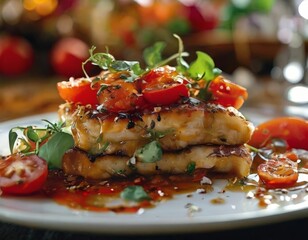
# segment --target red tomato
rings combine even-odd
[[[145,103],[142,95],[138,94],[135,83],[127,82],[120,80],[116,80],[111,83],[107,85],[105,89],[99,94],[98,98],[99,103],[102,104],[105,109],[111,112],[127,112],[132,111],[136,109],[141,109]]]
[[[187,97],[189,96],[187,87],[183,84],[174,84],[176,85],[171,85],[165,88],[159,89],[146,88],[143,92],[143,95],[146,100],[147,101],[153,104],[160,105],[168,105],[176,102],[182,97]]]
[[[99,88],[95,83],[95,87],[91,87],[91,85],[92,81],[88,79],[84,78],[81,78],[77,79],[71,79],[68,81],[57,82],[57,87],[60,97],[64,100],[69,102],[78,103],[82,105],[86,105],[89,104],[93,106],[98,105],[97,92]]]
[[[189,97],[189,91],[186,85],[189,81],[183,77],[178,76],[178,73],[174,70],[176,69],[168,66],[165,66],[152,70],[147,74],[140,79],[138,84],[144,97],[146,101],[154,105],[167,105],[175,103],[183,97]]]
[[[18,194],[20,195],[33,193],[41,189],[45,182],[47,178],[48,172],[48,167],[46,161],[35,155],[23,156],[18,154],[16,155],[12,155],[8,157],[4,160],[0,162],[0,188],[4,193],[13,194]]]
[[[275,159],[271,159],[266,162],[259,165],[257,169],[257,172],[259,176],[261,181],[264,183],[267,188],[285,188],[293,186],[297,181],[298,179],[297,163],[287,158],[279,158]]]
[[[212,3],[205,2],[199,1],[197,5],[195,4],[190,5],[186,6],[187,17],[193,29],[198,32],[201,31],[211,30],[215,28],[219,23],[219,14],[217,9],[215,9]]]
[[[58,41],[54,46],[51,52],[51,63],[53,68],[56,73],[64,77],[73,77],[78,78],[84,76],[82,68],[82,64],[89,56],[89,49],[88,45],[84,42],[76,38],[68,37],[69,38],[64,38]],[[89,72],[91,71],[93,66],[90,63],[86,65],[86,71]]]
[[[2,36],[0,39],[0,73],[11,76],[25,73],[30,69],[33,63],[34,59],[34,55],[32,47],[29,42],[25,39],[20,37],[6,36]]]
[[[244,88],[223,78],[223,77],[220,76],[216,78],[210,83],[209,90],[212,94],[213,94],[211,102],[227,107],[231,106],[237,109],[241,107],[248,96],[247,90]]]
[[[258,125],[252,135],[251,140],[247,143],[250,145],[257,148],[261,148],[265,146],[274,138],[280,138],[285,140],[289,146],[289,148],[303,149],[308,150],[308,144],[307,140],[308,136],[308,121],[304,119],[296,117],[278,117],[265,122]]]

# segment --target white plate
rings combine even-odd
[[[145,209],[141,214],[130,214],[102,213],[92,212],[81,210],[73,210],[57,204],[51,200],[34,199],[30,197],[0,197],[0,220],[23,225],[50,229],[102,233],[125,234],[144,234],[177,233],[203,231],[203,232],[239,228],[289,220],[308,216],[308,196],[307,192],[303,192],[304,196],[298,200],[291,200],[286,204],[276,205],[274,204],[267,208],[260,208],[256,199],[250,199],[246,198],[246,193],[242,192],[223,192],[221,191],[225,185],[225,181],[218,181],[214,183],[214,192],[203,194],[199,194],[195,192],[189,198],[187,194],[176,195],[174,199],[164,202],[159,203],[155,208],[149,209]],[[56,120],[56,114],[44,114],[2,123],[0,125],[0,154],[8,154],[8,131],[14,126],[42,125],[41,119]],[[212,199],[222,198],[225,202],[221,204],[215,204],[211,203]],[[191,208],[187,208],[188,203],[198,207],[200,211],[190,212]]]

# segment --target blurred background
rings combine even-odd
[[[183,39],[185,50],[191,54],[187,61],[195,58],[195,51],[200,50],[210,54],[219,68],[223,70],[225,77],[246,87],[249,93],[249,98],[242,110],[251,117],[286,115],[297,115],[308,119],[308,0],[146,0],[0,0],[0,121],[21,117],[44,112],[56,111],[58,106],[62,101],[57,94],[56,82],[66,80],[71,76],[82,77],[81,63],[89,56],[88,50],[93,45],[97,47],[97,51],[106,51],[106,47],[118,59],[138,60],[142,62],[142,50],[157,41],[165,41],[168,46],[164,52],[167,56],[177,51],[177,41],[171,34],[176,33]],[[88,72],[96,74],[98,69],[88,65]]]

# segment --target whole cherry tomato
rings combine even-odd
[[[213,6],[212,1],[211,3],[199,1],[198,4],[194,4],[188,5],[186,7],[186,14],[191,26],[197,32],[211,30],[215,28],[216,28],[219,23],[219,14],[217,9]]]
[[[41,189],[45,182],[47,178],[48,172],[48,167],[46,161],[35,155],[24,156],[17,154],[8,157],[4,160],[0,161],[0,188],[2,192],[10,194],[24,195],[33,193]]]
[[[55,72],[61,76],[69,78],[69,77],[73,77],[78,78],[84,76],[82,68],[82,64],[89,56],[89,48],[87,44],[81,40],[76,38],[71,37],[67,37],[59,40],[52,49],[51,54],[51,64]],[[86,71],[89,72],[94,68],[90,63],[85,66]]]
[[[21,74],[25,73],[30,70],[33,64],[34,60],[34,53],[32,47],[29,42],[25,39],[21,37],[14,36],[5,36],[0,36],[0,73],[5,75],[12,76]]]

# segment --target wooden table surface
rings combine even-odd
[[[213,232],[183,234],[179,235],[174,234],[164,235],[140,235],[132,236],[96,234],[57,231],[46,229],[39,229],[16,225],[8,223],[0,222],[0,240],[22,239],[27,240],[35,239],[46,240],[58,239],[67,240],[75,239],[73,240],[116,239],[159,239],[163,240],[180,239],[187,239],[191,240],[196,239],[246,239],[250,240],[257,239],[285,239],[286,236],[293,236],[297,238],[304,238],[307,236],[308,216],[303,218],[277,223],[267,222],[260,226],[232,230]],[[31,80],[27,79],[15,81],[0,81],[0,122],[31,115],[38,113],[51,112],[56,111],[59,105],[62,101],[59,97],[56,88],[56,82],[60,79],[41,79]],[[283,108],[282,101],[265,92],[257,94],[252,94],[252,98],[258,95],[260,99],[271,98],[271,106],[275,105],[278,113],[282,113],[281,110]],[[256,101],[252,101],[251,107],[258,108]]]

